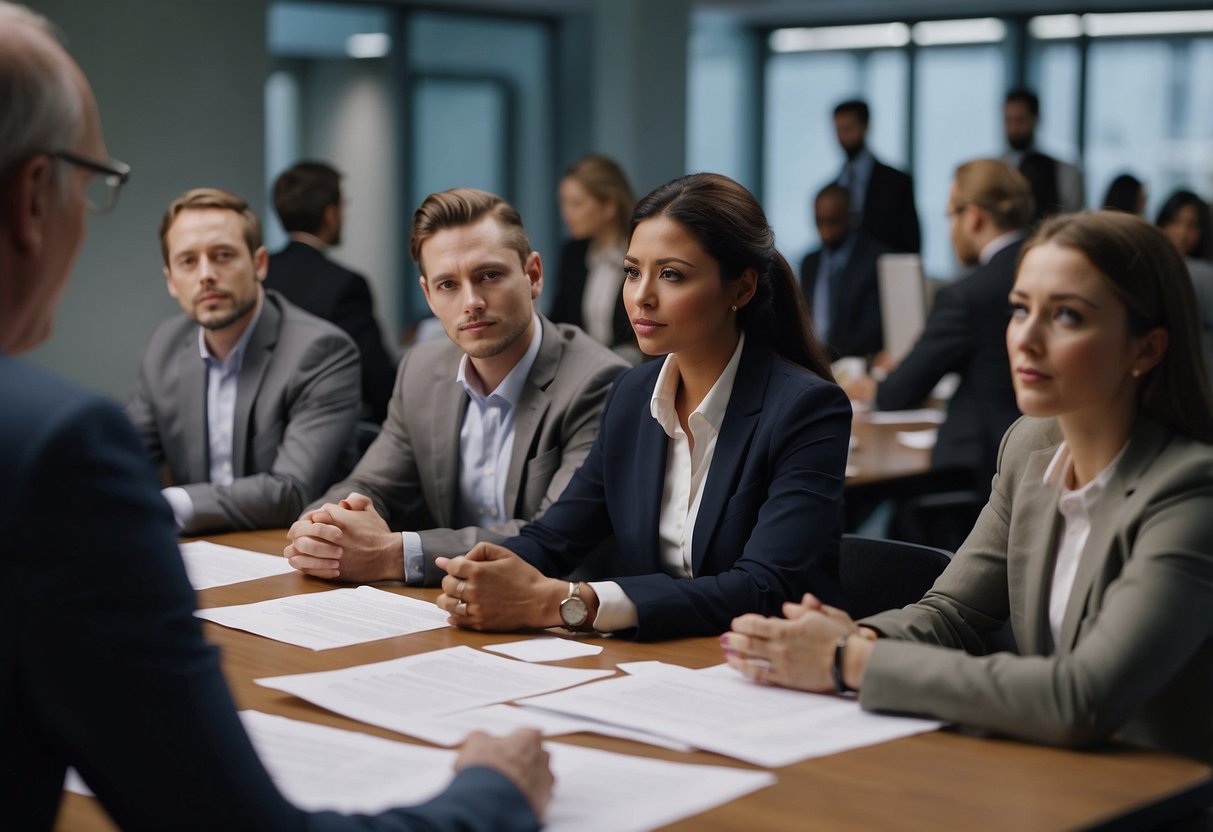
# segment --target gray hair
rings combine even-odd
[[[64,52],[56,55],[59,39],[52,24],[44,17],[23,6],[0,0],[0,100],[5,104],[0,110],[0,175],[33,154],[73,147],[83,128],[83,101],[68,58]],[[37,43],[44,38],[50,48]]]

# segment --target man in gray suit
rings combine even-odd
[[[498,196],[468,188],[430,194],[415,213],[410,250],[421,271],[420,286],[450,340],[420,344],[407,353],[398,370],[396,385],[382,430],[348,479],[334,486],[291,527],[285,554],[296,569],[319,577],[354,581],[403,580],[410,584],[437,585],[445,573],[434,565],[435,557],[461,555],[479,541],[501,542],[542,513],[561,493],[593,444],[608,388],[627,364],[576,327],[552,324],[533,309],[544,283],[540,254],[531,250],[519,213]]]
[[[336,327],[304,312],[260,285],[269,267],[258,220],[241,197],[206,187],[186,192],[169,206],[160,229],[168,290],[186,313],[163,322],[148,341],[127,412],[156,462],[165,465],[170,486],[163,491],[184,534],[227,530],[288,526],[307,503],[348,470],[353,461],[353,433],[360,401],[358,352],[351,339]]]

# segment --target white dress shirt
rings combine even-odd
[[[509,520],[511,513],[505,503],[505,490],[514,444],[517,406],[539,352],[542,341],[542,325],[537,315],[533,317],[533,337],[524,355],[495,389],[487,393],[466,353],[461,360],[456,379],[469,397],[460,432],[459,503],[456,518],[458,527],[474,526],[485,527]],[[419,585],[424,581],[424,555],[420,535],[414,531],[404,531],[402,535],[406,584]]]
[[[675,401],[681,378],[675,353],[667,356],[656,382],[650,404],[651,414],[669,437],[658,531],[661,565],[664,572],[678,578],[692,578],[692,550],[694,527],[717,441],[731,395],[745,341],[743,332],[730,360],[708,393],[687,419],[690,437],[683,431],[676,412]],[[590,582],[599,600],[599,608],[592,626],[600,632],[610,632],[636,626],[638,619],[636,607],[615,581]]]
[[[1060,641],[1062,625],[1083,550],[1091,530],[1090,512],[1109,482],[1117,465],[1124,453],[1124,446],[1109,464],[1093,479],[1081,488],[1072,489],[1067,486],[1073,477],[1073,460],[1064,441],[1059,446],[1043,477],[1044,484],[1056,487],[1059,493],[1058,509],[1062,519],[1062,526],[1058,541],[1049,602],[1049,622],[1054,650]]]
[[[623,284],[623,263],[627,247],[623,240],[617,244],[597,249],[591,245],[586,255],[587,277],[582,299],[582,318],[586,332],[599,342],[609,347],[614,344],[614,317]]]
[[[221,361],[212,355],[206,344],[204,327],[197,328],[200,358],[207,366],[207,416],[209,464],[209,483],[228,486],[234,481],[233,464],[233,438],[238,383],[247,344],[261,317],[262,306],[260,302],[253,316],[228,356]],[[193,519],[195,510],[188,492],[180,487],[173,486],[162,490],[162,494],[171,507],[178,526],[182,528]]]

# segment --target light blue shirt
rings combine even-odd
[[[200,326],[198,330],[199,354],[207,369],[207,415],[209,462],[209,483],[227,486],[233,482],[233,439],[238,382],[247,345],[260,319],[262,307],[260,302],[255,313],[226,359],[221,361],[212,355],[206,345],[204,329]],[[194,506],[187,492],[181,487],[169,487],[162,492],[173,511],[179,527],[183,527],[194,517]]]
[[[851,231],[838,248],[822,247],[814,289],[812,307],[812,314],[819,339],[824,342],[828,342],[831,334],[831,313],[836,275],[842,272],[851,255],[857,236],[857,232]]]
[[[866,146],[853,158],[845,163],[836,183],[847,188],[850,196],[850,204],[852,217],[861,217],[863,212],[867,190],[875,163],[875,158]],[[852,224],[858,226],[858,221]]]
[[[466,392],[469,399],[460,430],[460,498],[456,515],[457,527],[475,526],[486,527],[509,520],[511,514],[505,502],[506,484],[514,446],[517,406],[536,360],[542,343],[542,327],[537,314],[533,319],[534,334],[525,354],[495,389],[485,394],[468,355],[462,356],[456,380]],[[421,584],[424,579],[424,554],[419,533],[402,531],[406,584]]]

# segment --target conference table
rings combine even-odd
[[[848,489],[877,485],[891,481],[908,479],[927,473],[930,469],[931,448],[909,447],[898,434],[916,432],[939,427],[937,421],[924,419],[913,421],[885,422],[873,418],[873,412],[856,408],[852,421],[852,439],[848,462],[846,485]]]
[[[1213,804],[1213,769],[1196,761],[1116,744],[1081,753],[945,729],[774,769],[776,784],[664,828],[712,832],[799,829],[859,830],[918,829],[1051,830],[1086,828],[1145,829]],[[518,639],[518,634],[489,634],[446,628],[332,650],[313,651],[205,622],[205,636],[223,650],[223,668],[238,706],[411,743],[409,738],[331,713],[288,694],[253,684],[260,677],[342,668],[458,645],[481,646]],[[613,669],[621,661],[656,660],[697,668],[721,662],[717,638],[692,638],[645,645],[591,635],[605,649],[596,656],[562,662],[564,666]],[[335,584],[293,573],[198,592],[199,607],[223,606],[332,589]],[[674,761],[748,768],[747,764],[707,752],[683,753],[601,735],[575,734],[551,740]],[[115,829],[96,800],[67,792],[55,829],[85,832]],[[213,535],[212,542],[279,555],[285,543],[283,530]],[[380,584],[383,589],[433,601],[439,591]]]

